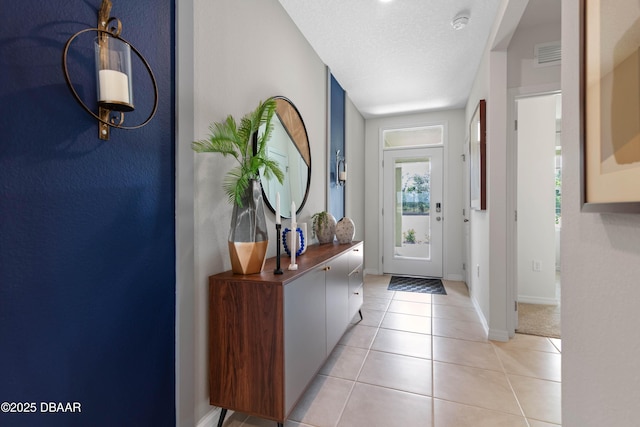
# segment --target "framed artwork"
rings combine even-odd
[[[475,210],[486,210],[487,203],[486,184],[486,101],[481,99],[472,117],[469,130],[470,152],[470,192],[471,208]]]
[[[581,145],[582,169],[581,174],[582,212],[613,212],[640,213],[640,3],[636,0],[616,0],[614,8],[609,0],[581,0]]]

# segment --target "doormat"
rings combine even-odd
[[[396,276],[392,276],[387,290],[397,291],[412,292],[436,294],[446,295],[447,294],[441,280],[439,279],[414,277]]]

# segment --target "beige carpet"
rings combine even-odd
[[[560,315],[560,305],[546,305],[518,303],[518,327],[515,332],[524,334],[541,336],[553,338],[561,338]]]

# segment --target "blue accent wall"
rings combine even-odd
[[[114,0],[112,14],[123,22],[122,36],[144,54],[154,71],[160,91],[158,113],[148,126],[135,130],[112,130],[109,142],[97,138],[97,121],[80,107],[65,84],[61,61],[64,44],[73,33],[96,24],[100,0],[34,0],[0,1],[0,202],[0,402],[36,403],[36,413],[0,413],[0,426],[171,426],[175,424],[175,359],[174,92],[174,0]],[[79,40],[69,54],[71,76],[83,98],[96,100],[92,35]],[[136,112],[125,115],[126,125],[138,124],[148,115],[154,98],[149,79],[134,56],[134,97]],[[82,412],[42,412],[42,402],[79,402]]]
[[[340,150],[341,155],[345,157],[345,91],[332,75],[330,77],[330,168],[329,175],[329,212],[338,220],[345,216],[344,186],[337,186],[336,165],[336,151]]]

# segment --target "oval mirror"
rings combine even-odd
[[[291,218],[291,203],[295,203],[297,214],[302,209],[308,196],[311,173],[311,157],[307,132],[303,121],[297,109],[289,99],[280,96],[272,97],[276,102],[276,113],[273,120],[273,131],[270,138],[267,142],[267,154],[270,159],[277,161],[284,175],[284,179],[282,184],[273,176],[268,178],[261,174],[261,180],[264,199],[269,209],[275,213],[276,193],[280,193],[280,215],[285,218]]]

